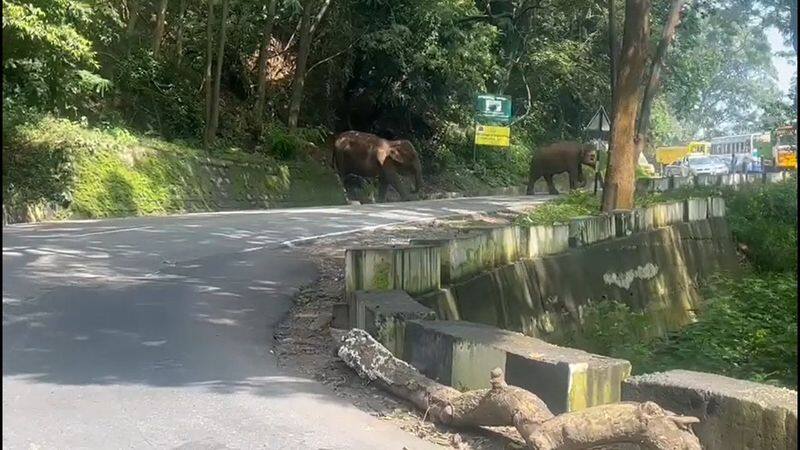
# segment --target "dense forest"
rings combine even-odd
[[[64,119],[92,128],[122,130],[212,149],[223,145],[281,160],[296,158],[305,141],[322,144],[330,133],[351,128],[415,142],[428,177],[467,173],[494,185],[520,184],[530,152],[543,143],[562,138],[585,138],[582,128],[600,106],[613,111],[610,73],[631,74],[626,44],[638,49],[641,76],[632,81],[636,87],[655,80],[645,125],[646,153],[655,146],[728,133],[771,129],[795,116],[796,86],[787,97],[778,89],[766,29],[775,26],[796,49],[796,1],[778,0],[621,1],[579,0],[247,0],[3,0],[3,57],[4,162],[11,168],[26,144],[17,131],[46,117]],[[508,151],[480,151],[473,162],[472,129],[474,95],[486,92],[511,96],[514,106],[512,145]],[[11,188],[4,167],[4,193]],[[636,34],[636,13],[643,32]],[[661,32],[672,22],[673,34]]]

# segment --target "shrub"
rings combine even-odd
[[[563,223],[574,217],[599,214],[600,210],[600,197],[590,193],[579,191],[572,191],[566,196],[541,205],[529,213],[524,215],[519,216],[516,220],[517,224],[526,226],[543,225],[551,225],[557,223]]]
[[[797,272],[797,180],[787,180],[782,182],[773,184],[745,186],[737,190],[728,190],[724,193],[728,210],[728,221],[736,240],[747,246],[746,256],[758,271]]]
[[[714,279],[708,288],[705,297],[706,302],[700,312],[700,320],[676,334],[656,343],[654,347],[655,370],[666,368],[680,368],[711,372],[755,381],[797,387],[797,277],[793,274],[767,274],[763,273],[739,278],[721,276]]]

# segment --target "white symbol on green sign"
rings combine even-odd
[[[511,102],[510,98],[504,96],[486,95],[478,95],[476,99],[476,113],[479,119],[486,121],[505,123],[511,120]]]

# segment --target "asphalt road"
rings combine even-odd
[[[302,449],[429,449],[426,443],[355,408],[315,382],[282,372],[270,351],[274,328],[285,316],[298,289],[316,278],[316,268],[292,247],[312,239],[412,221],[426,221],[450,215],[523,206],[548,200],[548,196],[528,197],[489,197],[357,206],[252,211],[8,226],[3,228],[3,448],[113,449],[132,448],[240,449],[261,448]]]

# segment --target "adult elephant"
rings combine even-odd
[[[581,165],[596,168],[597,160],[596,150],[592,144],[583,144],[572,141],[561,141],[547,145],[534,154],[531,161],[527,191],[527,195],[534,194],[534,184],[539,178],[544,177],[547,183],[550,194],[559,194],[553,182],[553,176],[566,171],[569,175],[570,190],[574,189],[579,185],[585,185]]]
[[[392,186],[400,195],[403,200],[412,199],[402,181],[402,175],[412,175],[414,179],[414,193],[418,192],[422,185],[422,174],[420,160],[412,144],[407,140],[387,140],[369,133],[354,131],[346,131],[335,137],[333,148],[333,161],[341,179],[345,180],[349,174],[367,178],[379,178],[378,200],[384,201],[388,187]]]

